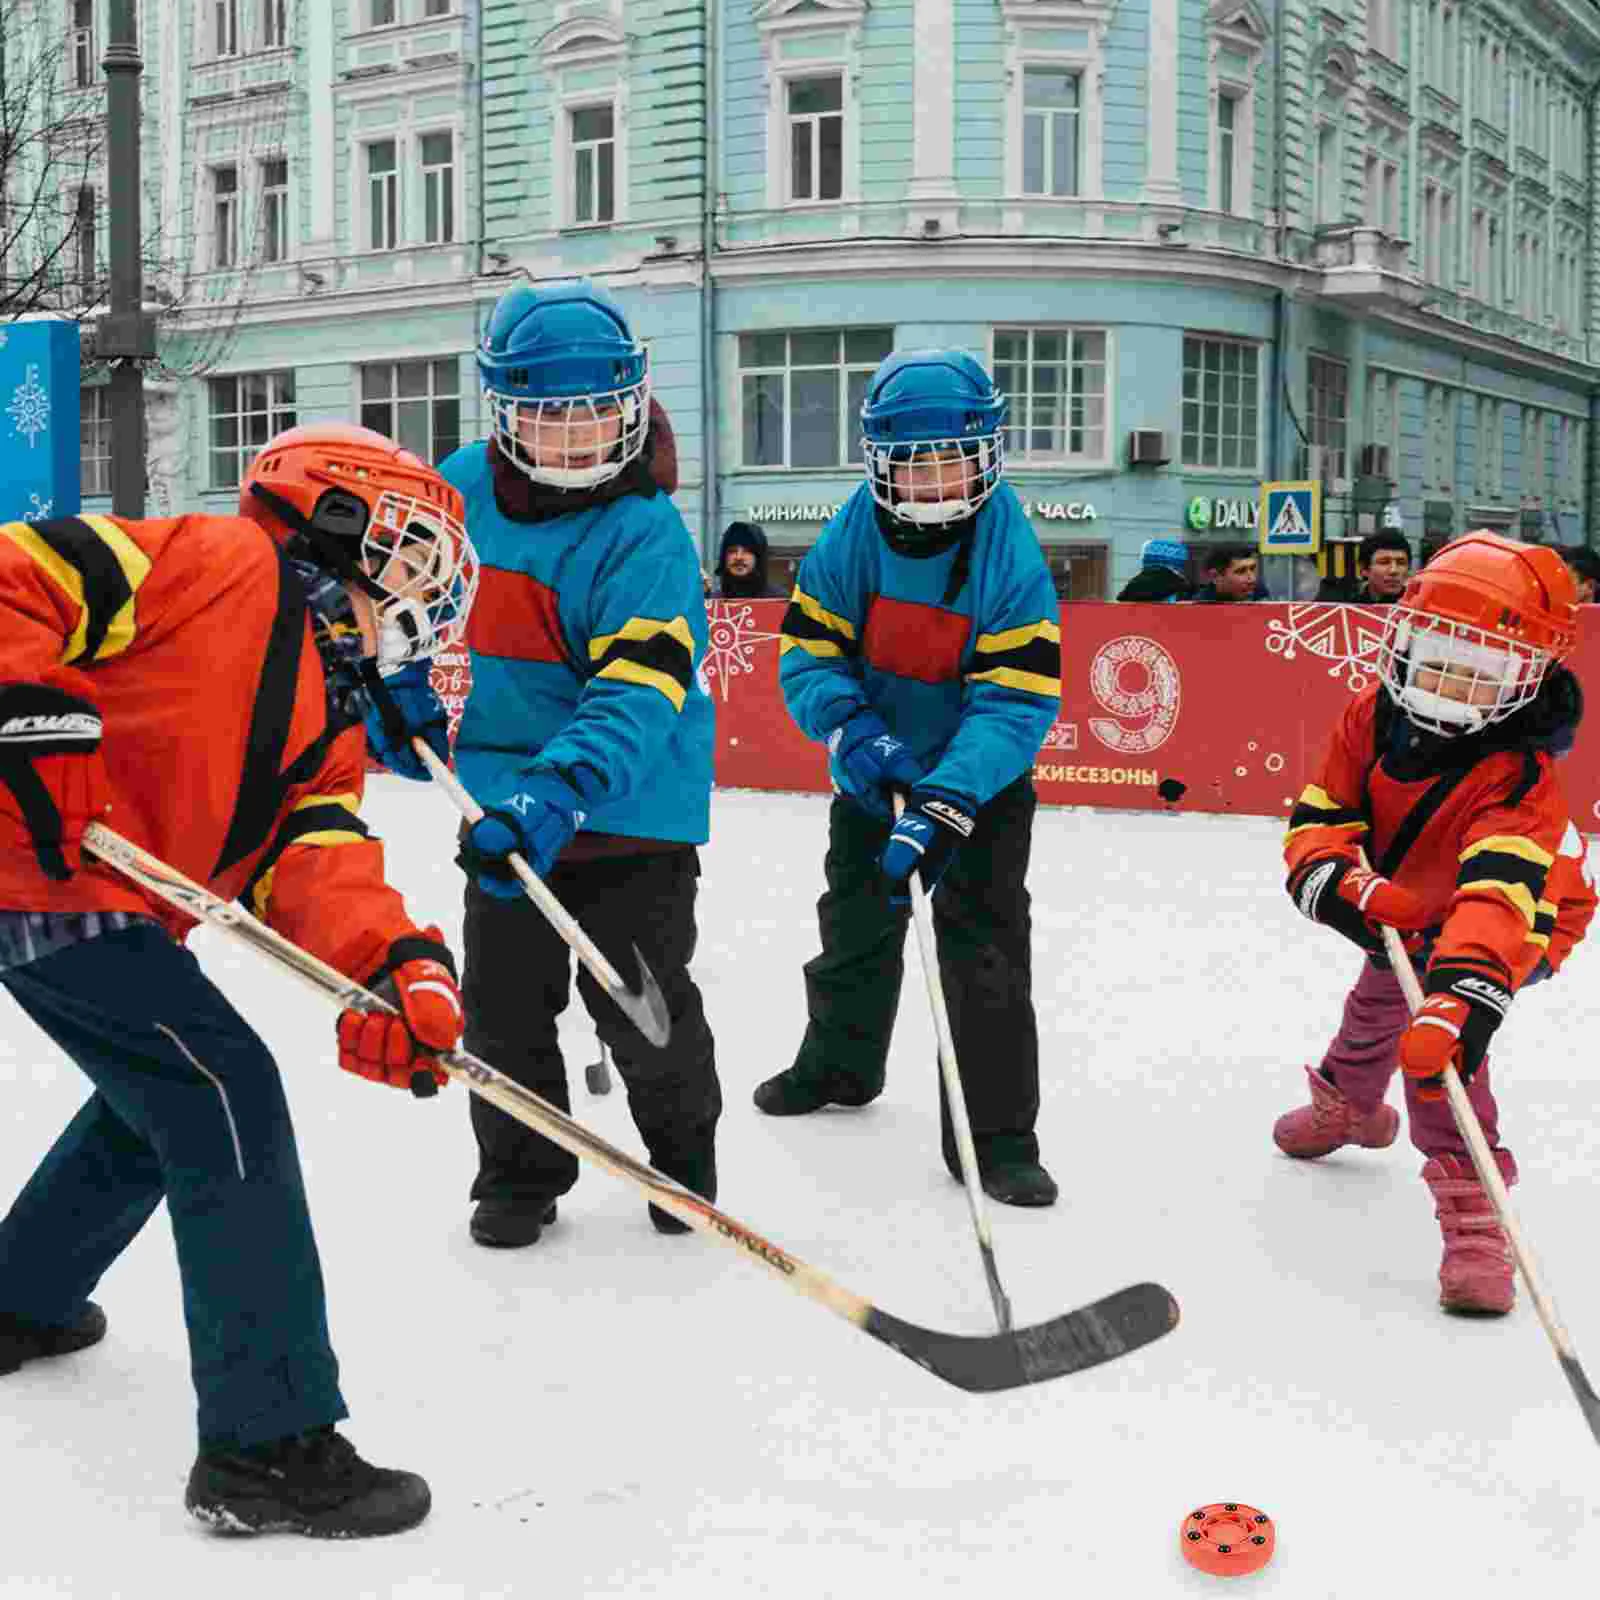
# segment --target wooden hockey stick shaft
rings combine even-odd
[[[668,1008],[651,971],[636,947],[634,952],[640,975],[639,991],[630,990],[610,962],[520,854],[513,852],[507,858],[525,893],[624,1014],[650,1043],[660,1049],[669,1042],[671,1027]],[[412,738],[412,748],[435,781],[470,825],[480,820],[485,813],[465,787],[421,737]]]
[[[937,935],[927,894],[914,869],[908,879],[913,924],[936,1036],[938,1058],[972,1222],[987,1285],[1000,1332],[1008,1332],[1013,1324],[1011,1304],[999,1277],[989,1217],[981,1185],[980,1174],[937,955]],[[897,791],[893,798],[895,818],[902,816],[905,800]]]
[[[827,1309],[953,1385],[976,1393],[1009,1389],[1064,1376],[1141,1348],[1177,1326],[1178,1305],[1160,1284],[1138,1284],[1040,1324],[1010,1334],[975,1337],[948,1334],[904,1322],[843,1287],[703,1199],[615,1147],[538,1096],[462,1049],[439,1055],[440,1066],[471,1091],[576,1156],[633,1184],[656,1204]],[[226,901],[98,822],[85,829],[84,846],[147,891],[197,921],[222,929],[339,1006],[393,1013],[396,1008],[260,922],[239,904]]]
[[[1510,1241],[1514,1257],[1541,1322],[1594,1437],[1600,1444],[1600,1401],[1581,1364],[1572,1341],[1544,1284],[1536,1261],[1514,1213],[1509,1192],[1457,1070],[1448,1064],[1442,1074],[1444,1087],[1456,1125],[1469,1150],[1473,1166]],[[1386,954],[1414,1016],[1425,1001],[1421,985],[1398,931],[1384,924],[1381,930]]]

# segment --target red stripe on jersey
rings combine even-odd
[[[971,628],[971,618],[941,607],[878,596],[871,602],[864,632],[864,659],[880,671],[932,684],[960,679],[961,663]]]
[[[516,660],[560,663],[567,660],[555,591],[528,575],[485,566],[481,570],[478,593],[468,619],[466,641],[470,650],[478,654]]]

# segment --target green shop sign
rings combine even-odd
[[[1204,532],[1214,530],[1254,530],[1258,525],[1259,509],[1257,500],[1250,498],[1217,498],[1206,496],[1195,496],[1188,501],[1185,510],[1185,522],[1188,529],[1195,532]]]

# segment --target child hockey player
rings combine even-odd
[[[768,1115],[801,1115],[831,1104],[862,1106],[881,1093],[901,984],[910,872],[932,893],[940,963],[983,1187],[1002,1204],[1050,1206],[1058,1188],[1038,1159],[1038,1035],[1031,1000],[1030,900],[1025,884],[1034,811],[1032,763],[1060,705],[1059,607],[1043,554],[1014,494],[1001,480],[1005,403],[981,365],[962,351],[927,351],[891,355],[870,379],[862,409],[867,476],[804,560],[783,626],[781,681],[789,711],[805,734],[828,745],[835,788],[819,918],[822,952],[804,967],[810,1023],[793,1066],[758,1086],[754,1103]],[[942,1146],[946,1167],[959,1180],[959,1161],[941,1079]],[[902,820],[891,817],[892,789],[908,794]]]
[[[652,1165],[707,1198],[716,1197],[715,1128],[722,1107],[712,1037],[689,965],[696,940],[697,846],[708,838],[714,712],[695,675],[706,646],[705,608],[696,551],[679,514],[656,480],[646,355],[611,297],[588,282],[511,289],[496,305],[477,356],[493,437],[455,452],[441,470],[464,494],[467,522],[483,555],[483,594],[467,630],[473,680],[455,748],[461,779],[488,814],[464,832],[460,861],[471,879],[466,890],[464,991],[468,1048],[563,1110],[571,1103],[556,1024],[569,999],[570,953],[511,873],[506,857],[517,851],[553,890],[619,972],[632,978],[635,946],[655,976],[670,1011],[671,1041],[650,1046],[583,970],[578,989],[616,1063]],[[479,1151],[470,1234],[485,1247],[532,1245],[579,1174],[574,1156],[475,1098],[470,1111]],[[651,1206],[657,1230],[681,1234],[686,1225]]]
[[[1383,1099],[1396,1064],[1403,1069],[1409,1126],[1444,1234],[1440,1303],[1453,1312],[1504,1314],[1515,1302],[1510,1246],[1477,1179],[1438,1080],[1447,1062],[1457,1066],[1507,1185],[1518,1177],[1512,1152],[1501,1145],[1487,1049],[1518,988],[1556,973],[1586,930],[1597,902],[1553,762],[1572,745],[1583,705],[1577,682],[1561,663],[1575,645],[1577,616],[1573,581],[1557,552],[1480,531],[1449,544],[1409,583],[1389,618],[1379,654],[1380,682],[1353,700],[1337,726],[1320,768],[1292,813],[1285,842],[1289,891],[1301,912],[1361,945],[1368,958],[1346,1002],[1341,1029],[1310,1079],[1311,1103],[1278,1119],[1273,1136],[1285,1154],[1314,1159],[1348,1144],[1384,1149],[1396,1138],[1399,1116]],[[1414,1020],[1383,954],[1378,922],[1411,931],[1412,952],[1426,963],[1424,1007]]]
[[[97,1343],[107,1320],[88,1296],[164,1198],[175,1237],[198,1401],[199,1451],[185,1499],[197,1517],[233,1532],[281,1529],[328,1538],[390,1533],[422,1520],[431,1500],[421,1477],[367,1465],[332,1426],[346,1415],[326,1323],[323,1286],[283,1084],[268,1050],[182,946],[188,922],[82,851],[84,828],[98,818],[225,897],[237,896],[287,937],[397,1003],[401,1016],[346,1013],[338,1020],[338,1064],[366,1078],[430,1093],[443,1078],[428,1053],[455,1046],[462,1016],[450,957],[436,928],[417,928],[384,878],[382,849],[357,816],[367,753],[361,727],[372,663],[398,667],[446,648],[461,629],[474,578],[457,495],[417,457],[365,428],[333,424],[292,429],[265,446],[245,477],[239,515],[133,521],[92,515],[0,526],[0,983],[91,1080],[95,1089],[0,1223],[0,1373]]]

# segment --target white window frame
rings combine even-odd
[[[1446,385],[1429,382],[1423,384],[1424,443],[1422,489],[1448,496],[1453,496],[1456,459],[1456,392]]]
[[[245,32],[240,12],[241,0],[203,0],[202,25],[202,59],[215,61],[233,59],[245,52]]]
[[[860,121],[859,94],[861,37],[867,8],[866,0],[758,0],[753,13],[762,47],[768,87],[766,114],[766,204],[771,210],[801,210],[853,205],[860,200]],[[820,77],[836,72],[841,76],[842,138],[841,196],[836,200],[796,201],[789,199],[788,83],[791,79]]]
[[[1494,396],[1478,395],[1475,402],[1474,479],[1475,492],[1481,499],[1491,502],[1497,501],[1503,493],[1504,455],[1504,421],[1503,402]]]
[[[258,258],[264,265],[279,265],[292,259],[294,254],[293,191],[288,157],[282,152],[260,156],[256,161],[255,199],[256,203],[255,228]],[[268,253],[268,195],[281,195],[279,206],[281,218],[281,252],[275,256]],[[284,165],[284,184],[280,187],[267,185],[268,166],[279,162]]]
[[[1263,345],[1258,341],[1202,330],[1184,329],[1181,334],[1184,346],[1192,339],[1208,344],[1232,346],[1250,350],[1254,356],[1254,385],[1256,422],[1253,452],[1249,459],[1235,463],[1204,464],[1200,461],[1189,461],[1185,455],[1187,432],[1184,412],[1190,402],[1180,394],[1178,437],[1180,463],[1183,472],[1190,475],[1254,476],[1260,474],[1265,403],[1263,391],[1262,362]],[[1201,407],[1196,456],[1203,455],[1205,407],[1208,403],[1202,395],[1194,402]],[[1242,440],[1245,436],[1223,433],[1219,411],[1218,443],[1232,439]],[[1180,375],[1187,378],[1186,350],[1181,353]]]
[[[374,31],[403,25],[406,21],[405,0],[360,0],[360,18],[358,26],[362,31]],[[392,8],[393,16],[383,21],[376,20],[380,7]]]
[[[74,237],[74,269],[82,291],[86,296],[93,293],[98,281],[98,263],[100,255],[100,195],[94,183],[87,180],[75,187],[72,225]],[[87,210],[88,229],[84,228],[85,214],[84,195],[89,196]]]
[[[76,90],[90,89],[96,86],[101,53],[97,47],[98,31],[95,0],[81,0],[87,8],[88,23],[80,24],[79,0],[73,0],[73,11],[69,19],[65,62],[69,87]]]
[[[1081,195],[1083,176],[1083,111],[1084,89],[1081,72],[1054,64],[1045,64],[1035,60],[1026,62],[1022,70],[1021,166],[1023,191],[1027,199],[1078,199]],[[1030,73],[1050,72],[1069,79],[1075,86],[1076,104],[1069,109],[1029,106],[1027,99],[1027,83]],[[1070,176],[1070,188],[1058,193],[1053,185],[1058,175],[1054,172],[1052,126],[1057,117],[1070,119],[1073,129],[1073,170]],[[1027,189],[1027,147],[1030,118],[1041,118],[1045,124],[1044,143],[1045,188]]]
[[[783,163],[785,206],[793,208],[839,204],[843,200],[846,85],[842,69],[827,69],[810,74],[790,73],[784,79]],[[817,113],[795,113],[790,101],[795,89],[801,83],[833,83],[838,89],[839,106]],[[837,120],[839,132],[839,193],[830,195],[821,194],[823,165],[822,156],[824,119]],[[797,123],[806,125],[814,193],[803,196],[796,193],[798,175],[794,152]]]
[[[999,364],[1012,365],[998,356],[996,346],[1001,335],[1027,335],[1027,353],[1024,364],[1030,374],[1028,391],[1007,390],[1008,416],[1005,432],[1007,439],[1005,456],[1008,467],[1108,466],[1112,462],[1114,431],[1115,372],[1113,331],[1109,326],[1068,324],[1004,323],[989,329],[988,368],[993,373]],[[1064,447],[1072,428],[1065,422],[1060,426],[1064,448],[1057,452],[1036,452],[1012,443],[1020,433],[1025,439],[1033,429],[1027,405],[1031,397],[1031,375],[1036,363],[1034,352],[1035,339],[1038,334],[1062,335],[1072,340],[1085,336],[1099,336],[1103,341],[1100,400],[1102,415],[1098,430],[1101,436],[1100,450],[1076,452]],[[1084,363],[1073,359],[1073,346],[1069,344],[1066,364],[1070,380],[1064,398],[1067,414],[1077,394],[1070,379]]]
[[[1253,0],[1212,0],[1207,18],[1208,160],[1208,209],[1246,218],[1255,216],[1254,186],[1256,151],[1256,78],[1270,34],[1264,14]],[[1218,102],[1225,96],[1235,101],[1233,139],[1232,204],[1224,207],[1221,176]],[[1246,63],[1242,75],[1233,57],[1242,57]]]
[[[361,230],[357,249],[364,254],[387,254],[399,249],[405,240],[406,209],[404,202],[402,179],[405,168],[406,141],[399,129],[378,136],[364,138],[358,142],[359,160],[358,184]],[[391,211],[388,243],[375,242],[375,185],[379,179],[387,179],[389,192],[387,209]],[[394,146],[394,164],[388,172],[374,175],[371,169],[372,150],[385,143]]]
[[[259,32],[258,43],[262,49],[286,48],[290,42],[288,0],[253,0],[258,9],[253,13]]]
[[[236,270],[242,265],[241,256],[244,191],[240,183],[239,160],[235,158],[208,163],[206,170],[207,215],[206,222],[209,267],[214,271]],[[232,171],[234,186],[230,193],[219,188],[219,176],[224,171]]]
[[[1314,223],[1319,226],[1336,225],[1344,221],[1344,145],[1343,108],[1341,104],[1334,115],[1317,115],[1313,127]],[[1330,157],[1325,159],[1325,145]]]
[[[367,422],[368,412],[383,406],[387,412],[384,424],[376,430],[402,443],[396,407],[402,405],[426,407],[428,444],[422,458],[434,464],[447,453],[440,450],[434,408],[441,401],[454,401],[457,409],[457,446],[468,438],[468,395],[463,388],[460,355],[402,357],[391,360],[363,362],[356,367],[353,376],[352,414],[368,426],[375,426],[377,419]],[[427,369],[427,391],[424,395],[402,398],[399,393],[399,368],[419,365]],[[390,392],[386,397],[368,398],[365,393],[367,376],[385,371]],[[439,365],[448,365],[453,375],[454,388],[447,392],[435,387]]]
[[[417,127],[412,134],[418,185],[419,242],[426,245],[454,245],[460,242],[462,231],[462,154],[460,134],[453,124]],[[439,208],[444,226],[445,237],[429,238],[428,233],[430,175],[449,173],[446,181],[448,206]],[[450,141],[450,160],[447,166],[425,163],[424,144],[428,137],[447,136]]]
[[[111,423],[109,405],[109,387],[101,384],[80,387],[80,493],[83,498],[110,496],[111,492]]]
[[[1401,381],[1398,374],[1379,368],[1370,368],[1367,377],[1367,400],[1365,418],[1365,442],[1387,450],[1390,479],[1398,479],[1401,465],[1399,451],[1401,395]]]
[[[876,332],[887,334],[889,350],[893,350],[894,330],[891,324],[877,324],[747,330],[752,335],[785,338],[785,364],[780,368],[766,365],[745,367],[736,339],[729,373],[734,395],[733,414],[737,419],[739,471],[760,474],[800,471],[847,473],[860,467],[859,419],[850,413],[850,374],[869,375],[884,359],[851,361],[846,353],[845,338],[852,333]],[[792,374],[796,371],[836,371],[838,375],[841,458],[836,464],[791,467],[793,436]],[[781,373],[784,380],[783,461],[770,463],[747,463],[744,459],[744,381],[747,376],[773,377]],[[836,367],[794,362],[791,339],[812,334],[838,334],[840,358]]]
[[[1104,53],[1097,30],[1088,31],[1089,46],[1075,50],[1047,49],[1038,44],[1032,30],[1021,26],[1015,30],[1019,41],[1008,52],[1007,136],[1004,165],[1004,193],[1009,200],[1031,206],[1077,204],[1102,201],[1104,193]],[[1077,75],[1079,87],[1078,130],[1078,193],[1068,196],[1033,194],[1024,191],[1025,75],[1028,67],[1063,70]],[[1019,10],[1014,0],[1003,0],[1003,10]]]
[[[1535,500],[1542,506],[1548,502],[1549,491],[1545,420],[1545,414],[1535,406],[1523,405],[1521,420],[1521,434],[1522,450],[1520,468],[1521,497],[1524,501]]]
[[[206,481],[210,490],[219,491],[237,488],[252,457],[265,441],[296,422],[295,372],[291,367],[265,371],[212,375],[206,380],[205,420]],[[268,392],[267,405],[259,410],[245,410],[240,407],[238,386],[252,379],[265,379]],[[242,424],[235,432],[240,436],[232,446],[219,447],[214,444],[212,425],[220,417],[234,417]],[[242,422],[247,417],[266,417],[264,436],[258,441],[244,441]],[[234,410],[216,410],[216,384],[234,383]],[[235,470],[230,481],[221,481],[215,475],[216,457],[226,452],[233,453]],[[282,395],[284,380],[288,380],[290,392],[286,401]]]
[[[1307,362],[1307,428],[1310,444],[1324,451],[1323,481],[1330,484],[1349,476],[1350,390],[1350,365],[1346,360],[1320,351],[1309,351]],[[1318,400],[1336,396],[1343,405],[1337,409]],[[1336,373],[1341,381],[1337,384],[1323,381]],[[1336,429],[1339,443],[1331,438]]]

